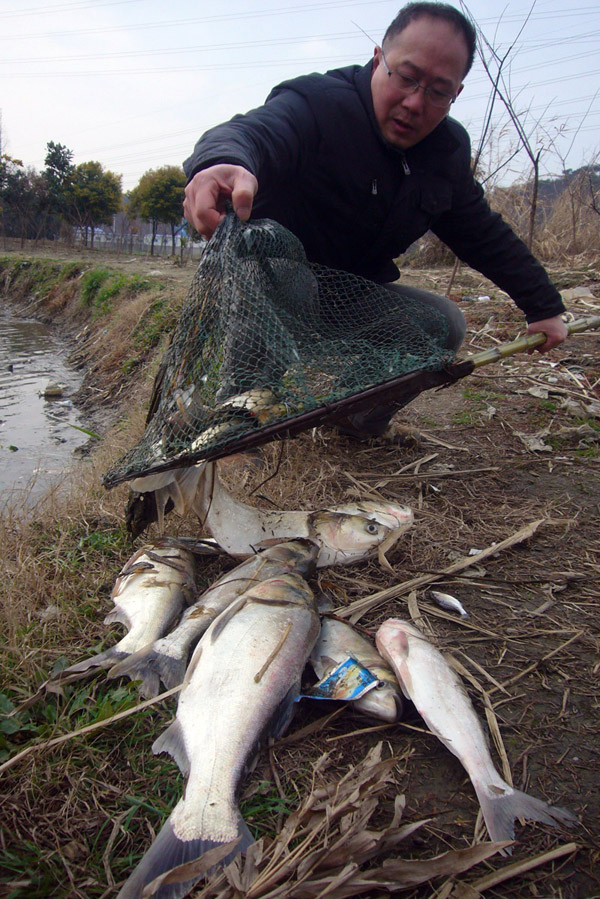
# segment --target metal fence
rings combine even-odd
[[[152,247],[152,234],[141,235],[137,234],[119,235],[97,229],[94,235],[94,250],[115,253],[121,255],[139,255],[161,257],[178,257],[185,261],[190,259],[196,260],[201,257],[206,241],[197,242],[176,236],[174,246],[171,234],[157,234],[154,239],[154,243]],[[90,235],[86,236],[84,232],[77,230],[74,236],[75,245],[90,248]]]

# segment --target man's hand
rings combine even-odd
[[[225,215],[225,201],[231,199],[234,210],[241,220],[247,221],[251,213],[253,201],[258,189],[258,182],[254,175],[241,166],[226,164],[218,164],[198,172],[186,187],[183,208],[186,219],[200,234],[209,239]]]
[[[535,349],[539,352],[543,354],[564,341],[569,333],[564,322],[560,316],[556,316],[551,318],[535,322],[528,325],[527,334],[532,335],[541,332],[545,333],[548,339],[542,344]],[[533,349],[528,352],[533,352]]]

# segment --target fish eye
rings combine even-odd
[[[376,523],[369,521],[366,525],[366,531],[370,534],[377,534],[379,529]]]

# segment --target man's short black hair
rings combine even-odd
[[[456,8],[446,3],[438,2],[427,2],[427,0],[417,0],[417,2],[410,2],[402,8],[386,30],[382,43],[383,44],[397,36],[412,22],[425,16],[444,20],[453,26],[464,37],[468,52],[467,64],[464,75],[468,73],[472,66],[476,47],[476,31],[470,21]]]

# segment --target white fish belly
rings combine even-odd
[[[200,643],[192,660],[193,675],[181,694],[177,716],[182,728],[186,752],[191,764],[184,799],[172,813],[173,830],[179,839],[188,840],[201,838],[222,842],[234,838],[237,832],[238,813],[235,796],[240,778],[270,720],[291,689],[298,684],[307,658],[318,632],[317,614],[307,608],[269,609],[263,605],[249,604],[236,614],[212,643],[210,628]]]

